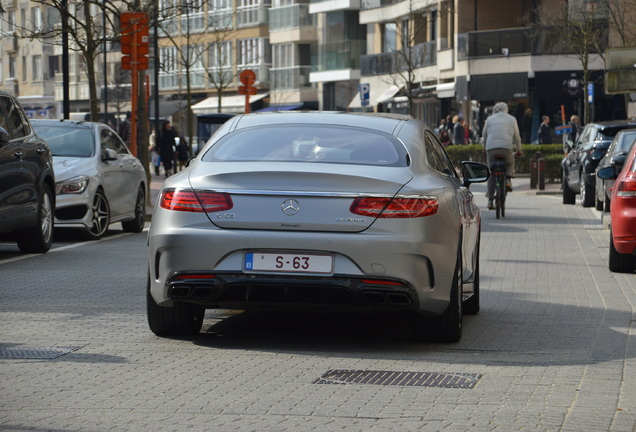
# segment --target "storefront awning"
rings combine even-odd
[[[446,83],[438,84],[436,87],[437,97],[441,99],[442,98],[454,98],[455,96],[455,82],[449,82],[451,83]]]
[[[222,96],[221,111],[229,113],[243,113],[245,108],[245,95],[235,95],[233,96]],[[210,114],[218,112],[218,100],[217,96],[213,96],[191,106],[191,108],[194,114]],[[268,95],[268,93],[263,93],[250,96],[249,100],[251,104],[262,99]]]
[[[380,103],[386,102],[392,98],[400,91],[400,87],[393,85],[385,85],[381,86],[372,84],[369,89],[369,105],[374,106]],[[362,108],[359,91],[352,100],[348,106],[349,109]]]

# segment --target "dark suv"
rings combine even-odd
[[[627,120],[616,120],[587,124],[581,133],[577,142],[569,151],[562,161],[563,185],[563,204],[574,204],[576,200],[576,194],[580,194],[580,201],[583,207],[590,207],[595,204],[596,190],[595,192],[596,178],[595,170],[600,161],[604,156],[610,144],[618,132],[624,129],[636,127],[636,122]]]
[[[0,234],[9,233],[16,241],[21,251],[25,253],[43,253],[49,250],[52,243],[54,223],[53,214],[55,206],[55,184],[51,153],[48,144],[35,134],[25,113],[15,98],[5,92],[0,92]]]

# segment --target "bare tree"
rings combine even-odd
[[[103,47],[105,42],[111,43],[119,39],[119,28],[118,19],[122,10],[132,9],[131,5],[121,1],[105,0],[33,0],[33,2],[39,4],[48,11],[49,16],[47,21],[52,24],[37,28],[31,25],[18,28],[16,32],[18,37],[32,40],[36,39],[45,44],[62,46],[62,34],[66,33],[69,38],[68,50],[81,54],[81,64],[84,69],[88,83],[90,111],[90,117],[92,121],[99,121],[99,98],[97,92],[97,72],[98,56],[103,53]],[[61,23],[68,23],[65,29]]]
[[[432,24],[431,20],[446,15],[450,16],[454,13],[452,3],[445,4],[442,10],[438,11],[436,17],[413,7],[413,0],[409,0],[409,13],[396,23],[390,23],[396,27],[396,34],[399,39],[397,48],[392,53],[393,72],[383,81],[401,88],[402,94],[408,99],[408,112],[413,115],[416,100],[419,96],[418,84],[423,81],[418,70],[425,66],[434,64],[436,48],[434,40],[427,41],[427,36],[430,31]]]
[[[223,90],[235,82],[236,74],[232,68],[216,67],[212,73],[209,67],[205,67],[207,56],[212,64],[223,65],[231,61],[231,49],[227,48],[228,40],[234,31],[233,27],[231,10],[226,8],[218,8],[211,3],[207,3],[207,11],[201,2],[196,0],[190,1],[185,0],[174,6],[169,5],[158,11],[159,23],[162,37],[169,41],[169,45],[175,48],[176,57],[173,63],[169,64],[164,60],[160,66],[165,72],[174,67],[180,76],[185,80],[185,94],[187,102],[187,132],[190,150],[192,154],[193,128],[193,115],[191,110],[193,78],[202,81],[210,81],[217,91],[220,111]]]
[[[555,50],[554,54],[572,54],[579,60],[583,73],[583,89],[587,88],[590,81],[590,64],[593,56],[597,55],[603,58],[608,42],[609,5],[607,1],[589,2],[582,0],[572,0],[574,1],[555,3],[549,2],[539,8],[537,15],[539,17],[540,31],[545,32],[549,35],[551,45]],[[590,114],[590,107],[588,103],[584,103],[584,123],[592,120]]]

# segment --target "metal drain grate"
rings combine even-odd
[[[53,347],[35,347],[18,346],[14,347],[0,347],[0,359],[54,359],[82,348],[81,346]]]
[[[482,376],[481,374],[459,373],[440,373],[418,372],[410,372],[355,370],[329,370],[318,379],[313,382],[315,384],[359,384],[405,386],[415,386],[470,389],[474,387]]]

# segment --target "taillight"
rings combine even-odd
[[[615,184],[614,186],[616,189],[616,196],[627,197],[636,197],[636,177],[626,177],[618,183],[618,185]]]
[[[208,213],[228,210],[233,207],[233,203],[229,194],[225,193],[221,193],[188,189],[163,189],[160,200],[160,206],[165,209],[177,211],[196,212],[204,212]]]
[[[424,196],[422,197],[399,197],[393,198],[371,197],[359,197],[355,199],[350,208],[351,213],[364,216],[368,216],[382,218],[413,218],[434,215],[438,212],[439,204],[437,198]]]

